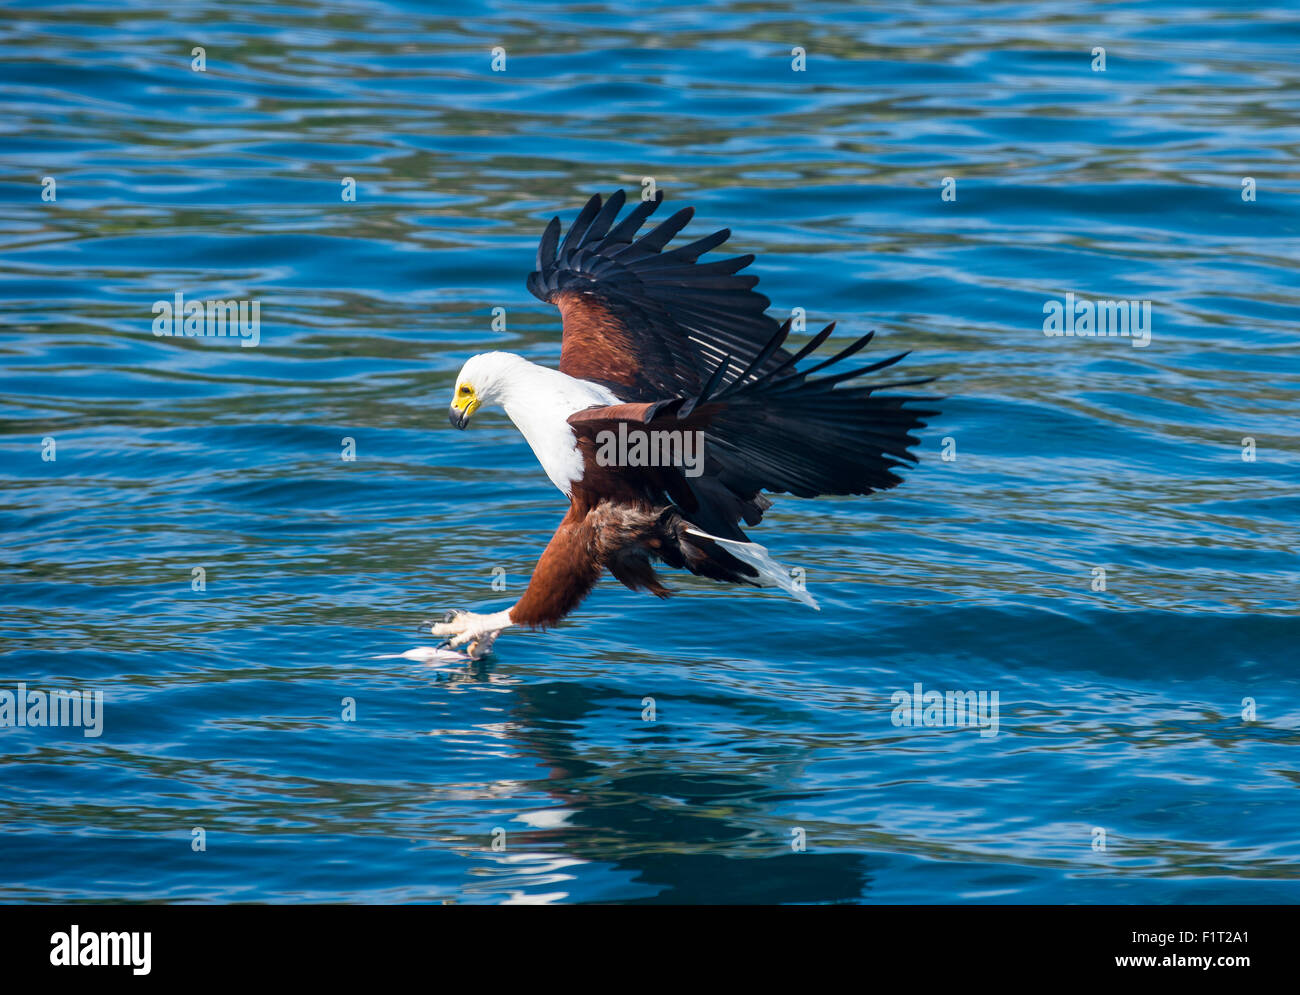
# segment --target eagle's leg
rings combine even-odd
[[[500,632],[514,624],[507,610],[484,615],[460,610],[449,613],[446,621],[432,625],[431,635],[447,637],[447,645],[453,648],[464,648],[470,657],[476,660],[489,653]]]
[[[602,561],[606,551],[599,547],[597,526],[609,509],[597,513],[584,505],[573,504],[543,553],[521,598],[510,609],[484,615],[461,611],[451,612],[443,623],[434,624],[430,630],[433,635],[447,637],[447,646],[464,649],[472,658],[477,659],[489,652],[498,634],[508,627],[545,628],[556,624],[583,599],[595,583],[603,568]]]

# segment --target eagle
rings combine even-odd
[[[640,231],[664,200],[661,190],[620,217],[626,198],[621,189],[605,200],[593,195],[564,234],[558,216],[544,229],[527,287],[537,298],[558,308],[563,326],[558,370],[500,350],[474,355],[460,369],[448,413],[452,426],[464,430],[481,407],[502,408],[530,446],[549,479],[569,499],[568,509],[536,565],[526,589],[513,607],[492,613],[450,612],[430,629],[449,648],[479,659],[506,628],[550,628],[576,608],[606,570],[626,586],[665,598],[672,593],[655,571],[656,562],[719,582],[780,588],[815,608],[817,602],[742,528],[756,526],[772,503],[764,492],[804,496],[869,494],[902,483],[897,471],[915,462],[916,433],[936,411],[915,407],[934,398],[879,391],[928,383],[933,377],[860,383],[859,378],[895,366],[906,352],[861,365],[846,362],[870,344],[874,331],[852,339],[828,357],[806,365],[836,328],[832,322],[798,348],[787,347],[793,319],[780,323],[767,314],[770,300],[754,290],[758,277],[740,272],[754,262],[753,254],[702,262],[702,257],[728,240],[729,228],[669,249],[695,212],[687,206],[642,235]]]

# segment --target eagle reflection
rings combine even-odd
[[[475,852],[484,862],[471,877],[468,891],[500,897],[506,876],[513,876],[522,894],[567,899],[626,903],[705,904],[860,902],[870,888],[869,858],[860,853],[817,850],[817,829],[808,826],[809,850],[795,853],[791,847],[793,820],[774,811],[801,796],[794,784],[811,749],[800,750],[788,744],[743,753],[677,749],[671,744],[680,738],[667,723],[648,724],[620,745],[590,742],[591,726],[608,725],[610,709],[635,707],[614,689],[573,682],[518,683],[512,690],[508,736],[521,752],[537,759],[545,773],[517,787],[546,792],[556,803],[526,822],[516,817],[506,824],[509,845],[503,853]],[[608,900],[584,887],[582,896],[570,896],[564,887],[572,875],[546,873],[569,863],[560,857],[605,866],[610,880]],[[526,876],[521,854],[535,856],[539,877],[535,883]],[[479,663],[475,668],[478,680],[491,679],[490,665]],[[476,673],[466,672],[455,679],[473,680]]]

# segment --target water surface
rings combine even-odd
[[[461,4],[287,3],[10,4],[0,21],[0,467],[2,687],[102,689],[103,736],[66,728],[0,729],[0,899],[427,902],[1288,902],[1298,899],[1300,480],[1298,16],[1284,7],[1111,3],[853,4]],[[902,489],[864,499],[780,500],[754,537],[806,572],[820,615],[777,593],[728,590],[684,575],[667,606],[606,580],[569,623],[548,635],[507,633],[483,666],[447,671],[384,656],[432,641],[415,627],[448,607],[502,608],[516,597],[565,506],[510,422],[487,413],[465,434],[450,429],[444,411],[460,363],[489,347],[556,362],[559,316],[523,288],[544,222],[646,177],[697,214],[688,236],[730,225],[782,319],[794,309],[913,352],[908,369],[939,375],[947,398]],[[261,301],[260,345],[154,337],[152,303],[175,295]],[[1044,337],[1042,306],[1065,295],[1152,301],[1152,342]],[[895,726],[890,696],[922,687],[999,692],[999,732]]]

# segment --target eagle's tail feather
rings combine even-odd
[[[755,570],[760,579],[759,586],[775,586],[816,610],[820,610],[818,604],[802,585],[796,583],[789,570],[772,558],[766,548],[754,542],[743,542],[717,537],[693,528],[686,528],[686,534],[708,540],[719,545],[730,554]],[[761,583],[764,579],[771,583]]]

